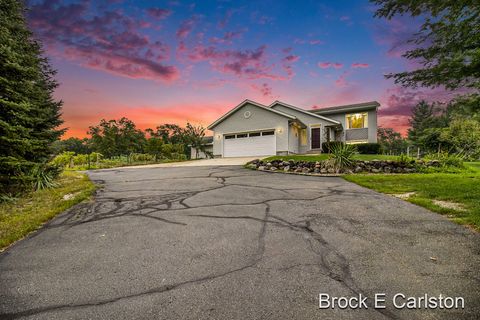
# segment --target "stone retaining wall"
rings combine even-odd
[[[315,162],[307,161],[281,160],[274,160],[267,162],[258,159],[252,161],[247,164],[247,167],[263,171],[279,171],[300,173],[309,174],[307,173],[322,174],[355,173],[411,173],[418,172],[420,168],[437,167],[441,165],[437,160],[425,161],[420,160],[416,161],[402,162],[390,160],[372,160],[370,161],[356,160],[351,167],[343,169],[336,168],[330,160],[319,161]]]

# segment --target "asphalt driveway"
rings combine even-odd
[[[92,203],[82,204],[63,214],[28,239],[21,241],[0,255],[0,319],[351,319],[477,319],[480,312],[480,237],[466,228],[453,224],[441,216],[395,198],[377,193],[333,177],[312,177],[250,171],[237,166],[128,168],[90,172],[91,178],[103,186]],[[456,296],[465,298],[465,310],[411,310],[394,308],[389,300],[396,293],[415,296]],[[372,299],[375,293],[386,293],[387,309],[374,309],[369,299],[368,309],[318,309],[318,293],[349,297],[362,294]]]

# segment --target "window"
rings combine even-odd
[[[245,133],[246,134],[237,134],[237,138],[245,138],[249,135]]]
[[[255,133],[251,133],[250,132],[249,137],[256,137],[261,135],[261,133],[259,132],[253,132]]]
[[[235,139],[235,135],[227,135],[226,134],[225,139]]]
[[[368,126],[368,120],[367,113],[358,113],[354,114],[347,114],[346,117],[346,125],[347,129],[352,129],[367,128]]]
[[[265,136],[274,135],[275,132],[273,131],[264,131],[263,133],[262,131],[262,136]]]

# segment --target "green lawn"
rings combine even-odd
[[[480,232],[480,162],[474,163],[466,163],[467,170],[462,173],[402,174],[366,174],[344,175],[345,179],[371,189],[388,194],[398,194],[410,192],[415,192],[415,194],[406,200],[410,202],[424,207],[435,212],[447,215],[452,220],[457,223],[471,226]],[[452,202],[463,205],[464,210],[451,209],[445,208],[433,203],[433,200],[438,200]]]
[[[329,155],[327,154],[316,154],[312,155],[299,155],[277,156],[273,156],[263,159],[265,161],[279,160],[280,159],[288,161],[288,160],[292,159],[296,161],[320,161],[328,159]],[[375,160],[373,159],[382,160],[396,160],[399,156],[381,155],[358,154],[353,157],[358,160]]]
[[[76,172],[65,172],[60,175],[58,187],[34,192],[25,195],[12,202],[0,204],[0,251],[16,241],[24,237],[29,233],[39,228],[44,223],[58,214],[78,203],[90,197],[96,188],[86,175]],[[69,193],[73,195],[72,199],[65,200],[62,198]]]

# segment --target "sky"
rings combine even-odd
[[[440,89],[404,89],[383,76],[388,73],[410,70],[419,66],[400,57],[408,46],[406,41],[418,27],[420,22],[403,17],[387,21],[373,17],[375,7],[367,1],[183,1],[125,1],[115,0],[87,1],[30,0],[28,4],[27,21],[36,38],[42,42],[46,55],[58,73],[56,78],[60,84],[55,93],[55,97],[64,101],[62,116],[68,129],[64,137],[85,137],[89,126],[98,124],[101,119],[130,118],[142,129],[152,128],[165,123],[207,125],[247,98],[265,104],[278,100],[306,109],[318,108],[376,100],[381,104],[378,121],[380,125],[405,133],[411,108],[420,100],[447,100],[452,94]]]

